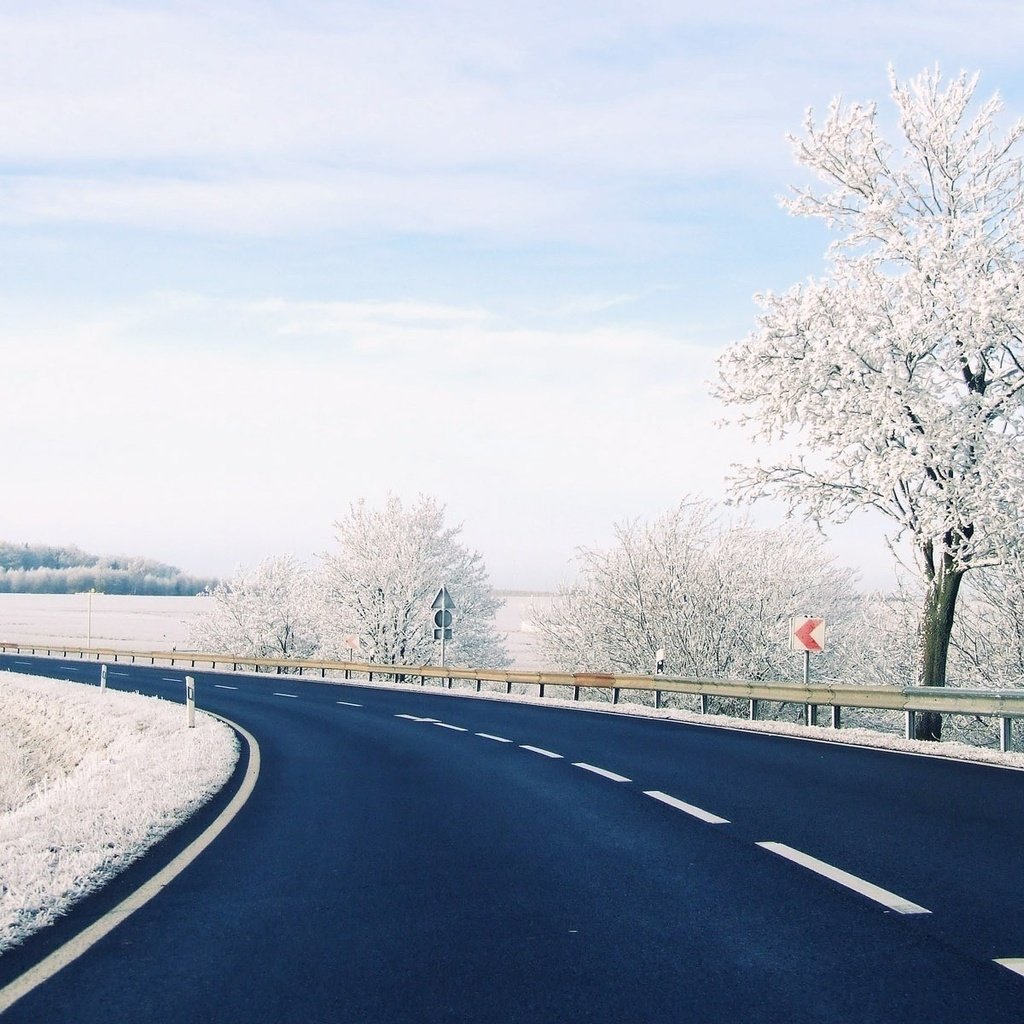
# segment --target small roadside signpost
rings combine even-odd
[[[442,586],[439,590],[431,606],[434,611],[433,620],[434,625],[433,634],[433,639],[441,642],[440,657],[440,666],[445,666],[445,647],[446,641],[452,638],[453,611],[455,606],[446,588]]]
[[[825,648],[825,620],[819,617],[805,616],[795,616],[790,619],[790,650],[803,652],[803,684],[809,686],[810,670],[810,653],[822,653]],[[816,724],[817,707],[808,703],[805,710],[806,725]]]

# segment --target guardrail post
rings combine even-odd
[[[831,708],[831,727],[834,729],[840,729],[841,725],[841,710],[840,706],[834,705]]]
[[[617,705],[619,698],[620,688],[616,687],[612,687],[612,703]]]
[[[916,713],[911,710],[906,710],[905,715],[905,739],[915,739],[916,725]]]
[[[708,713],[708,695],[702,692],[699,696],[699,710],[700,714],[706,716]]]
[[[447,679],[447,688],[452,690],[453,686],[453,677],[449,676]]]
[[[818,722],[818,710],[817,705],[809,704],[805,704],[805,724],[809,726],[817,726]]]
[[[753,721],[758,719],[759,700],[755,698],[751,698],[749,701],[749,720]]]
[[[512,691],[512,684],[511,680],[506,680],[506,695],[511,695]]]
[[[540,682],[539,687],[539,698],[543,698],[545,694],[545,684]]]
[[[482,681],[479,677],[476,680],[476,692],[480,694],[482,686]]]
[[[662,695],[660,690],[655,690],[655,708],[659,710],[662,706]]]
[[[579,701],[580,697],[580,685],[574,685],[573,690],[573,701]]]
[[[1008,717],[1001,717],[999,726],[1000,746],[1000,751],[1005,753],[1012,750],[1012,719]]]

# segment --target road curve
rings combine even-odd
[[[1010,969],[1024,954],[1024,772],[667,722],[417,691],[315,683],[291,677],[195,674],[199,705],[240,723],[259,740],[263,769],[252,796],[227,830],[170,885],[77,960],[12,1006],[2,1021],[285,1022],[579,1021],[710,1022],[1020,1022],[1024,978]],[[2,987],[168,861],[232,794],[222,796],[109,887],[80,904],[67,919],[0,959]],[[184,671],[121,665],[111,667],[108,685],[182,699]],[[0,667],[97,681],[98,665],[6,656]]]

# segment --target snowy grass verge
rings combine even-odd
[[[4,672],[0,676],[0,719],[5,723],[0,738],[0,953],[54,920],[84,895],[97,889],[198,809],[228,781],[239,756],[234,731],[214,718],[199,714],[194,729],[186,729],[184,708],[164,700],[79,684]]]

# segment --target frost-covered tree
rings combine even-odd
[[[433,639],[433,615],[431,604],[440,587],[446,587],[455,604],[452,640],[446,644],[446,664],[500,667],[510,663],[501,638],[495,631],[493,619],[502,602],[493,593],[482,558],[459,542],[461,527],[446,527],[443,506],[424,496],[408,509],[397,496],[389,495],[382,510],[371,509],[363,500],[351,506],[347,515],[335,523],[338,548],[323,558],[323,633],[325,650],[337,656],[348,653],[344,638],[357,636],[362,657],[371,662],[408,665],[432,663],[439,658],[439,646]]]
[[[190,629],[189,644],[196,650],[261,658],[310,658],[318,651],[318,622],[316,595],[310,573],[291,556],[270,557],[252,569],[239,569],[230,580],[219,583],[208,591],[211,604],[209,611],[195,620]]]
[[[844,627],[856,614],[855,573],[837,566],[825,550],[821,536],[785,529],[758,529],[746,523],[721,528],[708,504],[684,502],[652,523],[633,522],[615,527],[615,543],[606,550],[580,549],[578,583],[561,589],[547,611],[534,611],[535,626],[547,654],[565,670],[600,670],[647,674],[653,671],[658,648],[665,650],[665,671],[671,674],[702,678],[791,679],[800,672],[800,661],[788,648],[788,619],[797,614],[821,614],[831,624],[827,654],[815,660],[815,676],[835,678],[844,662]]]
[[[864,506],[876,509],[893,522],[891,541],[909,540],[924,585],[917,678],[923,685],[943,685],[960,581],[970,569],[1001,563],[1017,547],[1024,487],[1021,428],[1024,405],[1024,199],[1021,158],[1014,154],[1024,123],[997,136],[998,97],[972,108],[977,76],[943,81],[936,69],[903,85],[890,73],[901,139],[894,145],[882,138],[875,105],[832,103],[820,127],[809,112],[802,137],[792,139],[798,160],[825,182],[825,189],[801,188],[784,205],[794,215],[820,218],[837,233],[825,275],[780,294],[759,295],[762,311],[756,331],[722,355],[717,393],[764,439],[780,443],[787,453],[773,463],[748,467],[736,478],[737,492],[748,497],[775,496],[818,521],[842,521]],[[918,735],[938,737],[939,716],[921,716]]]

